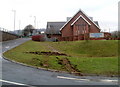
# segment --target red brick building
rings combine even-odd
[[[100,29],[99,25],[97,21],[93,21],[93,19],[92,19],[85,14],[82,10],[79,10],[76,14],[65,23],[62,23],[62,26],[57,29],[57,33],[59,30],[59,36],[55,36],[57,35],[55,34],[50,35],[53,37],[57,37],[59,40],[66,41],[70,41],[81,40],[90,39],[90,35],[88,34],[93,33],[100,33]],[[50,27],[47,27],[47,31],[51,29]]]
[[[89,18],[82,10],[80,10],[67,22],[66,23],[60,30],[60,31],[62,35],[61,35],[63,40],[80,40],[89,38],[89,33],[99,33],[100,31],[99,25],[97,25],[91,18],[90,20],[90,16]]]

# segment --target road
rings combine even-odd
[[[34,85],[118,85],[117,80],[119,79],[116,77],[111,77],[95,76],[75,76],[70,74],[64,73],[54,72],[43,70],[33,68],[25,66],[11,62],[6,60],[1,57],[0,60],[1,58],[2,64],[2,79],[0,79],[0,82],[2,82],[2,85],[21,85],[31,87],[29,86],[33,86],[37,87]],[[21,38],[19,39],[8,41],[6,41],[2,43],[2,52],[4,52],[13,48],[31,39]]]

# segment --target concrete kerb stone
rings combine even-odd
[[[24,63],[22,63],[12,60],[9,59],[4,56],[2,56],[5,60],[18,64],[24,66],[37,69],[47,71],[55,72],[59,72],[69,74],[68,72],[62,71],[51,69],[39,67],[32,66]]]

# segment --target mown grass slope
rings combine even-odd
[[[117,75],[118,71],[118,41],[116,40],[101,40],[97,41],[79,41],[69,42],[65,41],[61,42],[41,42],[29,41],[15,48],[4,53],[4,56],[13,60],[31,65],[38,67],[42,67],[47,68],[61,70],[66,71],[65,67],[64,66],[66,65],[63,65],[59,64],[58,58],[60,59],[65,58],[69,59],[70,63],[75,66],[75,68],[79,70],[81,73],[85,74],[89,74],[106,75]],[[69,56],[51,55],[42,55],[26,53],[27,52],[49,52],[49,51],[53,52],[57,52],[66,54]]]

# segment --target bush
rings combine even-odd
[[[45,41],[45,36],[43,35],[33,35],[32,38],[33,41]]]

